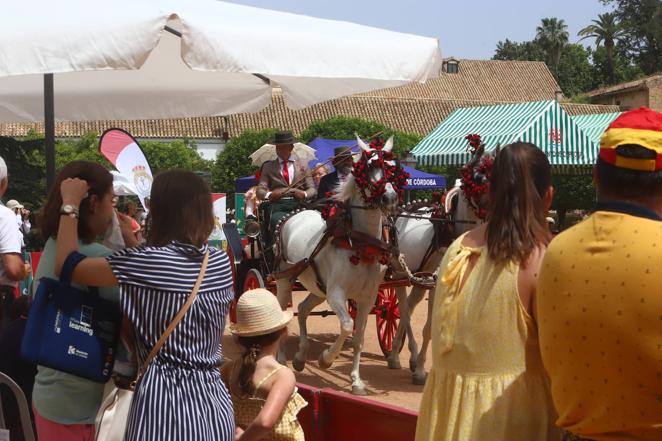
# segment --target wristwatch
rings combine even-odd
[[[61,206],[60,215],[64,215],[77,219],[79,218],[79,208],[73,205],[65,204]]]

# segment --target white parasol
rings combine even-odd
[[[228,114],[257,111],[270,104],[273,84],[281,87],[288,107],[297,109],[334,98],[437,77],[442,58],[436,39],[391,31],[345,22],[328,20],[213,0],[58,0],[23,0],[3,3],[0,19],[0,122],[39,121],[44,119],[43,74],[55,74],[55,119],[60,121],[167,118]]]
[[[47,182],[53,182],[55,170],[54,151],[54,121],[157,119],[231,114],[258,111],[271,103],[272,86],[281,87],[287,107],[298,109],[330,99],[437,77],[441,66],[441,53],[436,39],[401,33],[345,22],[322,19],[212,0],[58,0],[3,1],[0,17],[0,123],[24,121],[45,121]]]
[[[276,147],[274,144],[265,144],[249,156],[252,161],[252,165],[260,167],[263,163],[277,158]],[[298,143],[294,143],[294,147],[291,155],[294,156],[305,164],[307,164],[316,158],[316,150],[305,144],[296,142]]]

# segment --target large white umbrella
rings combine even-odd
[[[422,82],[437,75],[441,64],[441,56],[436,39],[400,33],[344,22],[327,20],[211,0],[117,0],[111,1],[75,0],[22,0],[3,4],[0,20],[0,122],[46,120],[47,140],[52,136],[54,120],[165,118],[227,114],[259,110],[270,103],[272,84],[281,86],[288,107],[296,109],[336,97],[417,81]]]
[[[248,156],[252,161],[252,165],[260,167],[264,162],[276,159],[277,157],[276,145],[272,144],[265,144]],[[298,159],[305,164],[307,164],[316,158],[316,150],[305,144],[297,142],[293,144],[292,154]]]

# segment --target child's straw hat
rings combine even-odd
[[[236,309],[237,323],[231,327],[231,331],[234,335],[246,337],[264,335],[274,332],[285,327],[289,323],[292,318],[292,313],[282,310],[275,296],[269,291],[263,288],[258,288],[244,292],[238,300]]]

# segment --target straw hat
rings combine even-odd
[[[275,296],[269,291],[263,288],[259,288],[244,292],[239,299],[236,306],[237,323],[231,327],[231,331],[234,335],[246,337],[265,335],[286,327],[292,318],[292,313],[282,310]]]

